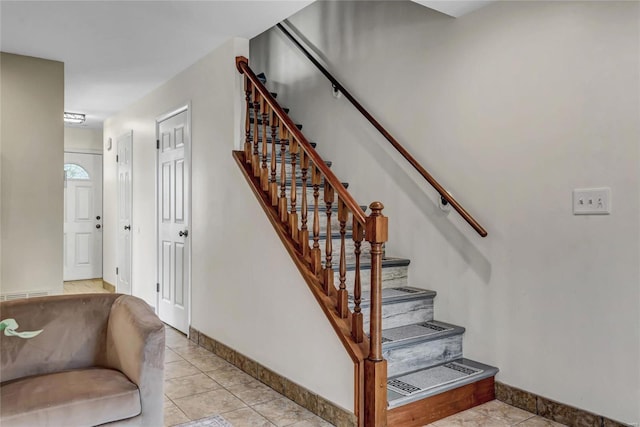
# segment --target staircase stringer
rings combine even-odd
[[[370,342],[365,333],[362,343],[356,343],[351,337],[352,316],[349,312],[346,318],[341,318],[335,309],[338,303],[338,293],[334,287],[329,288],[328,296],[319,277],[314,274],[305,258],[298,248],[297,243],[291,237],[289,231],[281,221],[277,207],[272,206],[269,195],[262,190],[259,178],[254,177],[252,166],[245,161],[245,153],[241,151],[233,151],[233,156],[263,210],[316,300],[354,364],[354,375],[355,397],[354,411],[357,418],[359,426],[364,426],[364,363],[369,353]]]

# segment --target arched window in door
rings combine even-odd
[[[73,163],[67,163],[64,165],[65,177],[68,180],[89,180],[91,179],[87,171],[81,166],[77,164]]]

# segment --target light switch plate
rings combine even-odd
[[[611,213],[611,189],[606,187],[601,188],[595,188],[573,189],[573,215],[607,215]]]

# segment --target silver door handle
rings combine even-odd
[[[188,230],[184,230],[186,231],[181,231],[178,233],[180,237],[188,237]]]

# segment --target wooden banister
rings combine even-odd
[[[236,58],[236,67],[240,73],[246,75],[256,89],[267,102],[270,108],[275,112],[281,124],[285,126],[289,132],[298,142],[301,145],[311,161],[321,172],[324,178],[337,193],[344,202],[349,210],[361,224],[366,224],[366,217],[355,200],[344,188],[336,176],[315,151],[309,142],[264,86],[249,67],[247,58],[240,56]]]
[[[277,24],[277,27],[287,36],[333,85],[338,90],[349,100],[352,104],[392,145],[422,176],[439,194],[441,198],[453,207],[461,216],[480,236],[487,237],[487,232],[460,204],[456,199],[452,197],[446,189],[409,153],[350,93],[333,75],[316,60],[294,36],[281,24]]]
[[[382,271],[383,245],[387,240],[388,219],[382,214],[383,205],[379,202],[370,203],[371,213],[368,217],[282,108],[250,68],[246,58],[236,57],[236,66],[245,79],[245,92],[246,110],[244,151],[233,152],[236,160],[276,230],[354,362],[355,410],[359,427],[383,427],[387,425],[386,362],[382,355]],[[362,290],[360,265],[361,245],[365,239],[371,247],[369,323],[368,338],[363,329]],[[347,257],[355,261],[353,281],[353,307],[351,307],[347,285]],[[351,219],[353,247],[347,249],[347,224]],[[323,249],[320,245],[320,213],[325,227]],[[309,173],[313,194],[312,206],[307,205]],[[313,211],[313,237],[309,233],[308,216]],[[334,244],[334,230],[339,231],[339,243]],[[337,228],[334,222],[333,211],[337,211]],[[333,281],[339,281],[338,289]]]

